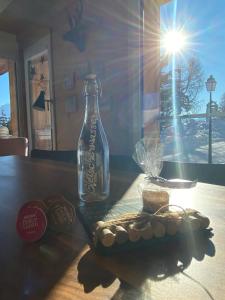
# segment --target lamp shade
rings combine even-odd
[[[208,92],[215,91],[216,86],[217,82],[216,81],[212,75],[210,75],[210,76],[207,80],[205,84],[206,84],[206,88]]]
[[[41,90],[39,95],[35,102],[34,103],[32,107],[37,110],[41,111],[45,111],[45,91]]]

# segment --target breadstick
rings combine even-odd
[[[126,242],[128,239],[128,232],[121,226],[116,226],[115,225],[114,230],[116,237],[115,236],[116,241],[118,244],[122,244]]]
[[[189,216],[185,218],[181,224],[181,225],[179,229],[179,231],[183,233],[186,232],[194,231],[199,229],[200,228],[200,224],[201,224],[199,219],[194,216]]]
[[[141,235],[143,239],[148,240],[152,238],[153,234],[153,229],[150,222],[148,222],[141,230]]]
[[[98,221],[95,225],[95,230],[97,231],[103,229],[103,228],[105,224],[106,223],[102,221]]]
[[[99,238],[102,244],[106,247],[110,247],[114,244],[115,238],[115,234],[113,234],[111,230],[107,228],[106,228],[102,229],[102,230],[99,235]]]
[[[135,242],[139,240],[141,236],[141,234],[140,230],[135,227],[135,224],[129,224],[128,227],[128,232],[129,240],[133,242]]]
[[[153,221],[152,224],[153,235],[156,237],[163,237],[165,234],[165,226],[161,223],[157,221]]]
[[[174,235],[176,234],[178,230],[178,226],[177,222],[173,221],[168,221],[166,224],[166,233],[169,235]]]

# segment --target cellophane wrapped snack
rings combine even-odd
[[[135,151],[133,155],[133,158],[135,161],[140,167],[149,179],[152,178],[157,178],[159,175],[162,169],[163,164],[162,163],[162,145],[159,138],[144,138],[137,142],[135,146]]]
[[[142,138],[135,146],[135,151],[133,155],[133,158],[143,171],[146,175],[144,180],[139,186],[139,191],[142,197],[143,201],[143,205],[144,209],[150,212],[154,213],[163,206],[169,205],[169,188],[160,184],[164,182],[163,178],[159,177],[163,164],[162,157],[163,148],[159,138]]]
[[[173,189],[188,189],[196,186],[198,180],[190,181],[192,180],[176,179],[166,179],[159,176],[163,166],[163,161],[162,157],[163,150],[163,146],[160,142],[159,138],[151,138],[144,138],[137,142],[135,146],[135,151],[133,155],[133,158],[143,171],[146,175],[142,183],[140,184],[139,189],[141,196],[142,196],[144,209],[154,212],[161,208],[163,206],[168,207],[170,194]]]

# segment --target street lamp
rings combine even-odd
[[[210,76],[207,80],[205,84],[206,84],[206,88],[209,93],[210,93],[209,110],[209,130],[208,147],[208,163],[211,164],[212,162],[212,92],[215,91],[217,81],[216,83],[216,81],[212,75],[210,75]]]

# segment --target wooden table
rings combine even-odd
[[[16,233],[15,222],[18,210],[25,201],[42,198],[53,193],[62,193],[71,201],[78,201],[76,186],[76,171],[73,166],[61,163],[12,156],[10,157],[0,157],[0,246],[0,300],[33,299],[63,300],[86,299],[156,299],[174,299],[178,300],[191,299],[199,300],[212,299],[221,300],[225,299],[225,273],[224,269],[225,255],[225,187],[199,183],[195,189],[185,192],[181,190],[171,196],[173,201],[182,205],[198,209],[211,218],[211,223],[215,235],[210,239],[200,240],[191,245],[170,244],[164,251],[139,250],[110,257],[103,257],[95,255],[89,248],[86,234],[78,220],[75,225],[72,234],[50,235],[35,243],[27,244],[21,241]],[[136,185],[140,179],[136,174],[128,174],[121,172],[113,172],[111,176],[112,180],[112,197],[131,198],[138,194]]]

